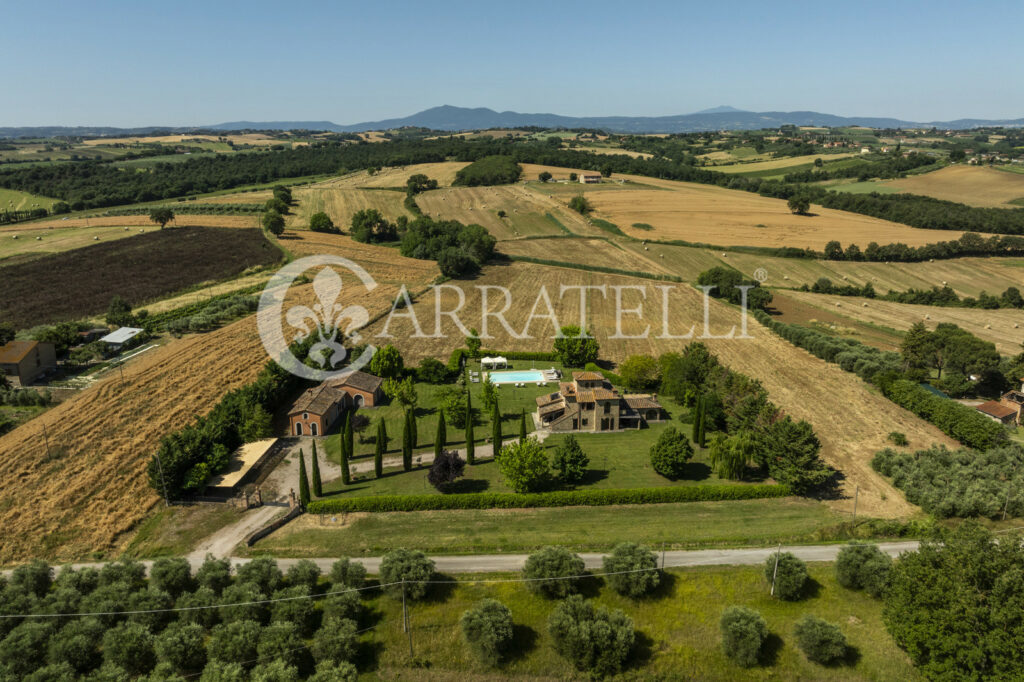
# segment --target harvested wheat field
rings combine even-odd
[[[725,173],[750,173],[774,170],[779,170],[781,173],[792,167],[810,164],[819,158],[826,162],[856,155],[852,153],[838,153],[836,154],[823,154],[806,156],[788,157],[748,163],[739,163],[709,167],[710,170]],[[713,158],[718,152],[707,155]]]
[[[296,188],[293,192],[293,199],[295,203],[291,208],[291,213],[286,219],[288,227],[307,228],[312,215],[318,212],[325,212],[339,228],[347,231],[351,223],[352,216],[358,211],[366,209],[376,209],[386,218],[392,222],[403,215],[411,219],[415,217],[405,209],[403,204],[405,196],[402,192],[386,190],[366,190],[338,187],[318,186]]]
[[[417,196],[417,203],[424,212],[436,219],[457,220],[465,224],[478,224],[484,226],[497,240],[509,240],[527,236],[568,234],[597,235],[601,231],[590,225],[578,214],[570,210],[565,203],[521,185],[502,185],[498,186],[444,188],[423,193]],[[505,217],[499,217],[498,211],[505,211]]]
[[[915,322],[923,322],[932,330],[939,322],[952,323],[985,340],[993,342],[1001,355],[1017,355],[1024,340],[1024,315],[1020,310],[1012,309],[989,310],[970,308],[955,308],[935,306],[906,304],[854,297],[843,297],[795,291],[785,294],[799,301],[856,320],[892,328],[902,331],[909,329]]]
[[[581,238],[557,239],[522,239],[503,242],[500,248],[502,252],[514,257],[519,256],[566,262],[585,266],[615,268],[621,270],[659,274],[674,274],[665,264],[649,254],[629,248],[630,244],[622,244],[613,240]]]
[[[821,250],[831,240],[860,244],[862,248],[872,241],[880,243],[902,242],[914,246],[959,238],[961,232],[920,229],[856,214],[813,206],[812,215],[798,216],[789,211],[785,201],[742,191],[689,183],[671,183],[636,177],[631,179],[675,190],[671,192],[641,189],[626,191],[597,189],[584,192],[595,208],[594,216],[612,222],[629,235],[642,239],[682,240],[707,244],[810,248]],[[635,223],[649,224],[655,229],[646,231],[630,227]]]
[[[0,438],[0,565],[34,557],[57,561],[94,557],[111,557],[128,543],[137,524],[161,502],[146,481],[146,466],[161,437],[210,409],[223,394],[252,380],[267,360],[256,330],[255,318],[250,316],[213,332],[177,339],[124,365],[124,386],[116,373]],[[327,252],[352,258],[367,268],[380,285],[369,295],[342,272],[346,285],[340,302],[358,302],[372,314],[387,310],[397,291],[396,281],[408,282],[411,289],[423,286],[437,274],[435,263],[401,258],[391,249],[362,245],[337,235],[315,235],[316,239],[303,242],[312,252]],[[303,286],[293,292],[312,304],[312,286]],[[42,431],[45,426],[49,444],[49,457]]]
[[[142,229],[146,231],[159,230],[159,226],[149,220],[148,215],[131,215],[127,216],[93,216],[82,218],[54,219],[42,221],[36,221],[19,225],[19,230],[43,230],[53,228],[91,227],[114,226]],[[207,215],[183,214],[176,215],[173,221],[168,224],[168,228],[179,226],[231,227],[251,228],[257,225],[258,215]]]
[[[99,241],[107,241],[125,238],[139,234],[138,229],[111,226],[99,227],[45,228],[45,233],[33,230],[25,231],[30,225],[0,227],[0,259],[16,257],[27,257],[49,253],[68,251],[93,244]]]
[[[197,140],[209,142],[216,142],[224,140],[229,140],[238,144],[261,145],[270,145],[288,141],[276,139],[262,133],[247,133],[243,134],[233,134],[220,136],[208,135],[185,134],[156,136],[144,136],[113,138],[104,137],[84,140],[83,145],[94,146],[118,144],[139,144],[154,143],[177,144]]]
[[[264,189],[253,191],[246,191],[227,194],[221,194],[204,197],[200,197],[193,201],[188,202],[188,206],[196,203],[213,204],[262,204],[273,197],[273,191],[269,189]]]
[[[312,185],[312,187],[341,187],[358,188],[365,187],[384,188],[388,187],[404,189],[408,178],[415,174],[423,174],[438,181],[439,186],[445,187],[450,186],[455,179],[456,172],[467,165],[467,162],[439,162],[396,167],[385,167],[375,174],[371,175],[366,171],[353,172],[338,178],[334,178]]]
[[[989,207],[1014,208],[1010,201],[1024,198],[1024,174],[1001,171],[991,168],[958,164],[927,173],[878,183],[896,191],[923,195],[974,206]]]
[[[886,446],[886,435],[893,430],[905,432],[914,448],[937,443],[955,445],[935,428],[872,391],[862,380],[789,344],[749,319],[750,339],[704,339],[725,364],[762,381],[774,401],[785,413],[811,422],[823,444],[823,458],[845,474],[841,486],[847,498],[830,503],[838,510],[850,510],[855,485],[860,487],[859,509],[871,516],[900,517],[914,513],[915,508],[870,468],[869,462],[874,452]],[[465,325],[486,332],[481,321],[479,285],[502,285],[513,291],[513,299],[505,318],[519,335],[536,301],[540,285],[545,285],[561,324],[576,324],[579,319],[579,290],[572,290],[559,300],[559,286],[630,285],[644,287],[646,320],[652,327],[650,339],[615,339],[615,294],[609,289],[607,299],[592,291],[588,303],[588,318],[604,358],[618,362],[635,353],[658,354],[683,348],[688,340],[654,338],[662,333],[662,294],[658,282],[522,263],[489,267],[481,278],[465,285],[466,303],[460,315]],[[386,329],[411,365],[427,355],[445,359],[453,348],[462,344],[463,335],[447,317],[442,322],[442,338],[412,338],[411,320],[395,318],[372,324],[369,336],[380,334]],[[695,324],[701,335],[703,305],[699,292],[686,285],[678,285],[669,296],[669,334],[684,334]],[[550,347],[553,324],[537,317],[528,328],[533,339],[514,339],[495,318],[490,318],[486,330],[494,338],[483,341],[487,347],[505,350],[537,350]],[[722,335],[742,321],[736,309],[712,300],[709,309],[709,329],[712,335]],[[426,335],[434,333],[433,296],[427,296],[413,307]],[[623,335],[639,334],[643,329],[635,316],[623,315]],[[636,307],[641,301],[639,292],[623,290],[623,309]],[[500,293],[490,293],[489,310],[505,307]],[[447,310],[456,307],[455,295],[445,292]],[[538,316],[546,310],[542,303]]]

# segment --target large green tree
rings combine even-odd
[[[554,340],[554,350],[562,364],[568,367],[583,367],[589,362],[594,362],[598,359],[599,345],[589,332],[583,332],[579,326],[566,326],[561,328],[560,335]]]
[[[536,438],[530,437],[523,441],[516,441],[502,448],[498,460],[499,469],[506,484],[518,493],[536,492],[546,487],[550,481],[550,462],[543,446]]]

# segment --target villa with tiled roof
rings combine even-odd
[[[583,371],[572,373],[572,381],[559,383],[559,391],[539,396],[536,400],[537,404],[536,419],[540,427],[556,431],[600,432],[639,428],[648,421],[660,421],[664,419],[664,412],[656,396],[649,394],[633,394],[621,395],[608,383],[600,372]]]

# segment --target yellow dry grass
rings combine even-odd
[[[24,230],[28,225],[21,226],[6,226],[0,229],[0,259],[31,254],[55,253],[75,249],[101,241],[107,241],[124,238],[138,234],[138,230],[128,229],[114,226],[98,227],[45,228],[44,230]]]
[[[989,168],[961,164],[950,166],[929,173],[878,183],[898,191],[923,195],[974,206],[1012,208],[1011,200],[1024,198],[1024,174],[1012,173]]]
[[[146,483],[146,464],[163,436],[209,410],[226,392],[252,380],[267,360],[252,315],[213,332],[179,339],[141,355],[124,366],[124,386],[116,373],[0,438],[0,565],[37,556],[58,561],[118,553],[127,544],[139,522],[159,504],[159,499]],[[368,269],[381,286],[368,294],[348,277],[340,302],[361,304],[372,314],[387,309],[401,282],[422,286],[438,273],[434,263],[401,258],[391,249],[355,243],[345,237],[311,233],[288,244],[300,253],[335,253],[355,260]],[[293,293],[313,303],[312,286],[297,287]]]
[[[650,153],[611,147],[581,146],[573,148],[577,150],[605,155],[623,155],[635,158],[650,158],[654,155]]]
[[[113,226],[143,228],[147,231],[159,229],[159,226],[149,220],[148,215],[133,215],[129,216],[95,216],[83,218],[55,219],[21,224],[20,230],[45,230],[51,228],[94,227]],[[257,224],[257,215],[205,215],[183,214],[176,216],[172,222],[168,224],[168,229],[178,226],[234,227],[251,228]]]
[[[261,204],[265,202],[273,196],[273,191],[268,189],[251,192],[241,192],[229,194],[224,194],[205,197],[200,197],[189,204],[196,203],[223,203],[227,204],[246,203],[257,203]]]
[[[508,240],[530,235],[551,234],[565,234],[556,224],[546,217],[545,213],[550,213],[571,232],[578,234],[595,235],[600,231],[591,226],[578,214],[568,209],[565,203],[520,184],[485,187],[459,187],[439,189],[417,195],[417,203],[424,212],[436,219],[457,220],[465,224],[478,224],[483,226],[498,240]],[[502,218],[498,216],[498,211],[505,211],[506,217]]]
[[[903,331],[917,322],[924,322],[926,326],[932,329],[940,322],[952,323],[985,340],[993,342],[1002,355],[1015,355],[1021,352],[1021,344],[1024,340],[1024,314],[1015,309],[988,310],[969,308],[951,308],[935,306],[905,304],[869,299],[823,295],[796,291],[785,294],[804,303],[853,319]]]
[[[616,241],[585,238],[553,239],[525,239],[503,242],[500,247],[500,251],[512,256],[521,256],[572,263],[586,266],[607,267],[625,270],[664,274],[672,274],[663,263],[646,253],[629,248],[629,244],[620,244]]]
[[[429,178],[437,180],[440,186],[450,186],[454,180],[456,172],[467,165],[467,162],[443,162],[435,163],[417,164],[399,167],[386,167],[376,174],[372,175],[365,171],[354,172],[338,178],[334,178],[314,185],[314,187],[346,187],[350,188],[373,187],[399,187],[404,188],[409,177],[415,174],[426,174]]]
[[[855,485],[860,488],[859,511],[868,515],[896,517],[914,514],[915,508],[870,468],[869,461],[876,450],[886,446],[886,435],[893,430],[904,432],[916,448],[935,443],[954,444],[938,430],[886,400],[856,377],[787,343],[749,319],[750,339],[703,339],[727,366],[761,380],[777,405],[793,418],[810,420],[823,444],[822,457],[846,475],[841,485],[846,497],[831,504],[839,510],[850,511]],[[650,339],[611,338],[616,334],[614,290],[605,299],[592,291],[588,303],[588,323],[600,344],[602,357],[619,362],[636,353],[658,354],[682,349],[688,340],[654,338],[662,333],[661,292],[654,288],[658,282],[522,263],[489,268],[481,278],[464,287],[467,300],[461,314],[465,324],[483,331],[479,285],[501,285],[513,292],[513,301],[505,316],[513,329],[521,334],[542,284],[547,288],[561,325],[579,321],[579,295],[576,289],[559,300],[560,286],[637,285],[647,290],[644,323],[653,326]],[[399,346],[409,364],[427,356],[445,358],[462,340],[462,335],[449,319],[442,319],[441,338],[414,338],[411,320],[396,318],[371,325],[370,337],[386,332],[395,338],[382,339]],[[533,339],[513,338],[495,318],[488,320],[486,346],[504,350],[536,350],[550,347],[553,328],[551,322],[535,319],[528,330]],[[669,333],[682,335],[695,323],[698,337],[702,328],[703,304],[698,291],[680,284],[669,297]],[[712,335],[722,335],[741,321],[737,310],[712,300],[709,306],[709,328]],[[426,335],[434,334],[433,295],[412,306]],[[639,334],[643,328],[635,316],[623,316],[623,335]],[[638,292],[624,292],[623,308],[635,307],[640,301]],[[495,310],[504,307],[502,296],[492,292],[488,309]],[[441,300],[447,310],[456,307],[455,294],[445,292]]]
[[[831,240],[840,240],[845,244],[856,243],[864,247],[873,240],[879,243],[903,242],[913,246],[959,238],[961,232],[918,229],[861,215],[813,206],[810,215],[799,216],[790,213],[784,200],[765,197],[756,194],[706,185],[653,180],[649,178],[629,178],[656,186],[670,188],[672,192],[639,189],[630,191],[596,189],[584,192],[595,208],[594,216],[608,220],[636,238],[673,239],[720,245],[781,246],[821,249]],[[654,226],[654,231],[636,230],[630,226],[635,223],[645,223]]]
[[[812,163],[815,159],[820,158],[826,161],[854,156],[854,153],[839,153],[835,154],[824,154],[781,158],[749,163],[740,163],[712,167],[711,170],[726,173],[745,173],[772,170],[782,170],[796,166]]]
[[[297,205],[291,207],[291,214],[286,218],[288,226],[306,228],[312,215],[321,211],[328,214],[336,226],[347,231],[351,223],[352,216],[358,211],[366,209],[376,209],[386,218],[392,222],[400,216],[414,217],[403,207],[404,193],[386,190],[364,190],[332,186],[316,186],[297,188],[293,191],[293,199]]]

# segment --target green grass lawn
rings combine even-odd
[[[44,208],[49,209],[59,200],[57,199],[32,194],[12,189],[0,188],[0,211],[30,210],[33,208]]]
[[[692,548],[712,546],[762,546],[777,543],[813,542],[831,538],[833,534],[820,532],[845,520],[822,503],[800,498],[769,499],[595,507],[571,507],[499,510],[462,510],[419,512],[397,512],[324,516],[304,515],[255,545],[251,553],[302,557],[378,555],[399,546],[433,553],[450,554],[530,551],[547,545],[567,546],[580,551],[606,550],[625,540],[672,548]]]
[[[636,642],[625,672],[627,679],[765,680],[920,680],[906,655],[897,647],[883,626],[880,601],[837,585],[832,564],[810,564],[810,594],[802,601],[786,602],[771,598],[760,566],[671,569],[664,574],[662,585],[653,597],[639,602],[618,596],[599,576],[583,581],[582,594],[607,607],[623,610],[634,622]],[[490,680],[530,677],[541,679],[586,679],[553,650],[547,631],[547,618],[556,602],[532,594],[519,582],[470,582],[477,578],[489,581],[518,575],[463,576],[409,607],[415,663],[410,660],[408,639],[401,626],[402,602],[375,593],[367,602],[371,615],[363,626],[375,628],[363,637],[357,662],[361,670],[373,670],[379,678],[396,679],[454,680],[459,679]],[[513,653],[496,671],[483,668],[470,656],[462,640],[458,622],[463,612],[483,598],[496,598],[509,608],[515,623]],[[746,669],[735,666],[722,654],[719,621],[722,611],[729,605],[742,605],[758,610],[766,620],[771,634],[763,649],[761,665]],[[851,649],[844,663],[826,667],[808,661],[796,646],[793,630],[798,619],[810,613],[840,626]]]
[[[221,528],[242,518],[243,512],[231,505],[213,504],[198,504],[200,505],[163,507],[140,524],[137,532],[125,550],[125,556],[137,558],[148,558],[164,556],[181,556],[191,551],[198,542],[208,537]]]

